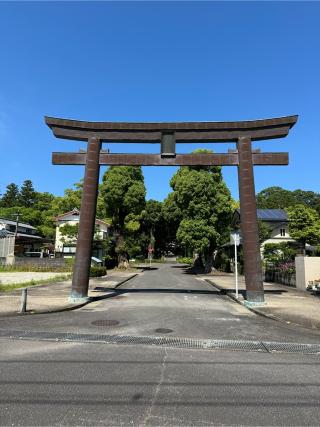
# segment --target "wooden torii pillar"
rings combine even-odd
[[[252,150],[252,141],[285,137],[297,121],[298,116],[289,116],[285,117],[250,121],[226,122],[184,122],[166,123],[88,122],[48,117],[44,119],[57,138],[86,141],[88,145],[85,153],[54,152],[52,158],[53,165],[85,165],[84,183],[80,214],[79,230],[70,299],[76,301],[87,299],[92,245],[94,230],[100,165],[173,166],[209,166],[213,165],[224,166],[237,166],[240,198],[242,243],[244,252],[244,263],[246,290],[246,302],[253,305],[264,303],[264,297],[254,182],[253,165],[288,165],[288,153],[259,153]],[[231,142],[237,142],[237,152],[217,154],[196,153],[192,154],[176,154],[175,145],[181,143]],[[161,147],[161,154],[110,154],[101,150],[101,143],[106,141],[128,143],[159,143]]]

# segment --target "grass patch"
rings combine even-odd
[[[30,281],[17,283],[3,284],[2,285],[0,281],[0,292],[9,292],[16,289],[30,287],[41,284],[52,284],[70,279],[71,278],[71,274],[66,274],[68,275],[61,275],[54,277],[46,279],[38,280],[32,280]]]

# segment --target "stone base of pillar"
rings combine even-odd
[[[243,303],[244,305],[245,306],[249,308],[262,307],[266,306],[267,304],[267,303],[263,301],[261,302],[254,302],[245,300]]]
[[[255,304],[265,304],[264,295],[264,293],[263,288],[261,291],[257,290],[258,291],[253,291],[247,290],[245,296],[245,303],[257,305]]]
[[[68,299],[68,302],[71,303],[85,303],[89,301],[90,301],[91,298],[87,296],[84,296],[76,292],[72,291]]]

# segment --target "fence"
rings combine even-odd
[[[15,257],[14,265],[19,266],[29,265],[40,266],[44,266],[42,267],[53,266],[58,267],[67,265],[64,258],[42,258],[22,257]]]
[[[5,237],[0,237],[0,264],[6,264],[8,259],[8,257],[13,257],[14,255],[14,251],[15,237],[13,236],[3,236]]]
[[[279,271],[274,268],[271,268],[269,265],[263,272],[263,280],[266,282],[271,282],[285,285],[289,286],[296,287],[296,273],[294,272],[287,272]]]

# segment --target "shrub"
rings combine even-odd
[[[229,255],[225,252],[223,250],[219,250],[217,254],[214,261],[214,266],[217,270],[227,272],[231,272],[231,268]],[[240,274],[240,270],[239,268],[239,272]]]
[[[267,264],[270,263],[276,266],[280,264],[284,264],[293,261],[295,257],[297,251],[295,243],[285,242],[281,243],[273,243],[265,244],[263,252],[263,256],[264,260]]]
[[[106,275],[107,273],[106,267],[102,266],[92,266],[90,269],[90,277],[101,277]]]
[[[277,271],[281,273],[284,273],[291,274],[295,273],[295,262],[288,262],[280,264],[275,268],[275,271]]]
[[[177,262],[184,264],[187,264],[192,265],[194,261],[193,258],[189,257],[178,257],[177,260]]]

